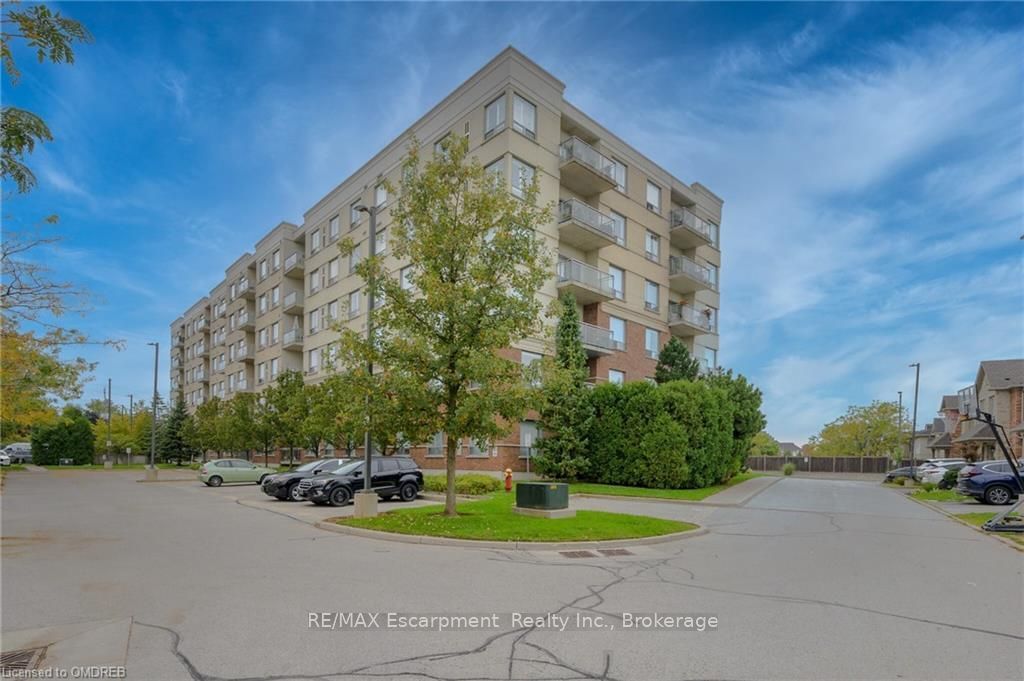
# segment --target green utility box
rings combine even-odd
[[[567,509],[569,505],[569,484],[561,483],[521,482],[516,485],[516,506],[520,508],[546,510],[552,510]]]

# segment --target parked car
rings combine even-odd
[[[198,477],[200,481],[211,487],[218,487],[224,483],[254,483],[261,484],[266,477],[275,473],[272,469],[258,466],[250,462],[240,459],[218,459],[202,464]]]
[[[325,458],[308,462],[289,472],[267,476],[262,483],[262,491],[266,494],[282,500],[301,501],[302,497],[298,493],[301,480],[323,473],[330,473],[353,459],[335,458]]]
[[[948,470],[959,470],[967,465],[965,461],[958,461],[950,460],[950,462],[941,461],[920,467],[917,472],[915,478],[921,482],[931,482],[936,484],[940,482]]]
[[[0,453],[0,466],[7,466],[11,465],[11,458],[8,454],[4,453]]]
[[[957,492],[963,495],[973,497],[981,503],[999,505],[1012,503],[1022,492],[1019,484],[1010,467],[1009,463],[1005,461],[983,461],[975,464],[966,466],[959,471],[957,486]],[[1024,475],[1024,465],[1019,471]]]
[[[917,470],[917,467],[902,467],[889,471],[886,475],[884,479],[885,482],[892,482],[898,478],[912,478]]]
[[[11,463],[32,463],[31,443],[19,442],[10,444],[3,448],[3,453],[9,456]]]
[[[413,501],[423,488],[423,475],[417,464],[408,456],[378,456],[372,458],[371,486],[381,499],[388,500],[397,495],[403,501]],[[319,505],[343,506],[351,500],[355,492],[363,487],[364,460],[354,460],[329,473],[316,476],[302,480],[299,484],[299,493],[302,497]]]

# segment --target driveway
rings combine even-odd
[[[503,551],[395,543],[325,532],[295,518],[299,505],[269,502],[251,507],[235,500],[259,494],[255,487],[206,488],[197,483],[139,484],[131,473],[29,474],[9,475],[2,499],[2,627],[4,632],[92,621],[129,622],[126,654],[129,679],[535,679],[1021,679],[1024,675],[1023,554],[874,483],[783,478],[736,508],[598,499],[577,500],[577,506],[679,518],[706,525],[710,534],[672,543],[632,548],[627,555],[570,557],[555,551]],[[310,612],[407,612],[428,615],[498,615],[499,628],[446,630],[310,629]],[[715,630],[623,630],[623,612],[717,616]],[[616,629],[569,626],[563,631],[511,623],[512,613],[601,616]]]

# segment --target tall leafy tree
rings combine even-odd
[[[275,445],[276,435],[276,414],[273,406],[266,398],[266,392],[258,396],[254,404],[253,427],[254,440],[258,449],[263,452],[264,466],[269,462],[269,454]]]
[[[226,403],[226,411],[228,438],[232,450],[245,452],[247,461],[252,459],[251,450],[258,448],[260,443],[256,433],[256,417],[258,396],[253,393],[242,392],[235,395]]]
[[[692,356],[684,344],[673,335],[660,351],[654,377],[656,382],[660,384],[676,380],[696,380],[700,372],[700,362]]]
[[[276,381],[263,392],[270,409],[270,419],[275,431],[274,443],[283,448],[287,448],[289,453],[289,463],[294,465],[294,449],[303,445],[302,426],[309,414],[302,375],[299,371],[289,370],[281,373]]]
[[[749,453],[752,456],[776,456],[780,454],[780,450],[779,443],[767,432],[761,431],[752,438]]]
[[[192,443],[200,452],[202,461],[206,462],[208,453],[212,451],[221,454],[230,446],[230,438],[225,403],[218,397],[213,397],[200,404],[196,409],[194,415],[195,426]]]
[[[743,466],[755,436],[766,427],[767,421],[761,409],[762,401],[762,392],[741,374],[733,375],[732,370],[719,369],[703,375],[702,379],[714,387],[724,390],[732,407],[733,429],[732,465],[728,473],[729,478]]]
[[[581,321],[575,297],[567,293],[558,301],[559,319],[555,332],[556,350],[554,361],[545,365],[540,414],[541,436],[535,445],[539,453],[533,462],[538,473],[558,478],[575,478],[586,471],[588,462],[589,434],[593,423],[594,409],[586,382],[588,371],[587,356],[581,341]]]
[[[897,402],[885,401],[874,401],[870,405],[850,406],[844,415],[824,426],[821,431],[810,439],[810,448],[804,450],[816,456],[898,456],[906,446],[910,423],[905,412],[902,419],[903,433],[899,429],[899,408]]]
[[[414,142],[405,161],[397,204],[391,208],[391,247],[396,258],[410,263],[404,282],[388,275],[378,254],[363,259],[356,270],[365,281],[373,281],[374,295],[387,303],[377,310],[378,341],[372,346],[361,335],[347,329],[341,333],[341,365],[354,370],[371,360],[386,374],[420,387],[416,402],[428,405],[426,423],[408,425],[447,433],[445,515],[455,515],[456,452],[463,439],[489,443],[507,431],[508,424],[518,422],[533,398],[517,363],[500,355],[499,351],[540,331],[540,305],[535,294],[550,276],[552,263],[535,228],[548,222],[551,210],[537,206],[537,178],[528,184],[516,177],[516,197],[506,181],[487,173],[477,159],[469,157],[467,143],[462,136],[450,136],[432,157],[424,159]],[[353,400],[362,405],[378,391],[370,380],[364,393],[353,395]],[[350,251],[354,244],[345,240],[342,252]]]
[[[53,423],[37,426],[32,432],[31,443],[33,462],[42,465],[57,465],[62,458],[70,458],[75,465],[87,465],[93,462],[95,437],[91,424],[82,410],[72,406],[67,406]]]

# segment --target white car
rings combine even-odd
[[[967,464],[964,460],[934,460],[933,462],[927,463],[918,469],[918,478],[921,483],[929,482],[937,484],[942,481],[945,474],[948,470],[959,470]]]
[[[7,466],[11,465],[11,460],[10,456],[5,453],[0,453],[0,466]]]

